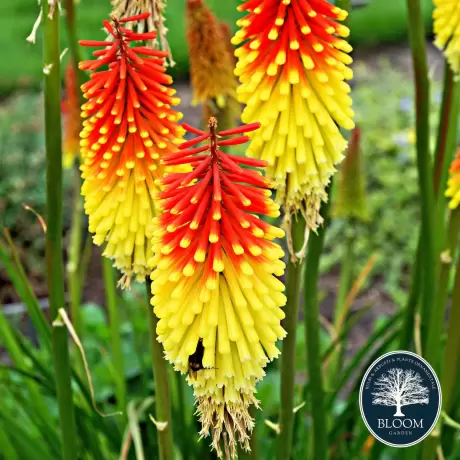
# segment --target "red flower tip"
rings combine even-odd
[[[262,168],[268,166],[266,161],[229,154],[221,151],[219,147],[224,146],[242,144],[249,141],[249,136],[240,136],[232,139],[218,140],[222,137],[237,134],[243,134],[260,128],[260,123],[253,123],[224,131],[216,132],[217,122],[215,118],[211,117],[208,124],[209,132],[205,132],[186,124],[182,124],[183,129],[199,136],[181,144],[178,152],[166,155],[162,158],[161,163],[169,166],[190,164],[194,169],[192,172],[172,174],[167,176],[162,182],[166,187],[164,194],[160,194],[161,199],[167,196],[168,192],[188,185],[197,179],[211,181],[215,184],[222,181],[229,190],[233,190],[234,197],[240,198],[243,205],[247,207],[250,203],[238,190],[239,185],[231,182],[245,182],[251,184],[251,186],[267,188],[272,184],[258,172],[243,168],[240,165]],[[209,139],[209,143],[199,147],[191,148],[203,142]],[[211,152],[203,155],[195,155],[204,152]],[[176,179],[171,181],[172,177]]]
[[[138,21],[140,21],[146,19],[150,16],[150,13],[148,12],[144,13],[143,13],[132,16],[126,18],[122,18],[117,22],[124,23]]]
[[[155,39],[158,34],[154,31],[139,33],[127,28],[121,26],[121,24],[144,19],[150,16],[150,12],[120,19],[112,18],[112,25],[108,20],[104,20],[103,24],[106,30],[115,40],[113,41],[89,40],[79,40],[80,46],[97,47],[103,46],[109,49],[93,52],[94,57],[104,57],[96,61],[81,61],[78,67],[82,70],[95,70],[106,64],[111,63],[120,46],[130,59],[139,65],[143,64],[142,59],[137,56],[136,52],[139,53],[160,58],[166,57],[169,53],[161,51],[154,50],[144,47],[130,48],[129,43],[135,41],[143,41]],[[163,61],[157,63],[161,66]]]

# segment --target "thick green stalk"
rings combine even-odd
[[[110,259],[102,256],[104,281],[106,297],[106,301],[109,318],[111,343],[113,356],[113,363],[116,375],[116,391],[117,407],[121,412],[125,412],[126,406],[126,392],[124,366],[124,362],[122,350],[119,309],[117,302],[115,272]]]
[[[74,172],[75,176],[74,181],[74,194],[72,224],[70,236],[69,259],[67,268],[70,297],[71,312],[74,328],[79,335],[83,333],[83,325],[80,306],[83,287],[78,268],[80,264],[83,227],[83,200],[80,193],[81,181],[79,171],[77,167]],[[65,0],[65,10],[66,26],[71,57],[71,65],[73,66],[79,82],[79,86],[85,82],[86,78],[84,73],[78,69],[78,63],[81,59],[77,33],[75,0]],[[79,101],[80,106],[84,101],[82,93],[78,87]]]
[[[426,353],[426,358],[433,367],[436,372],[439,372],[441,357],[439,351],[439,339],[441,336],[444,328],[446,307],[447,306],[448,292],[452,260],[455,255],[460,227],[460,209],[456,209],[451,213],[447,229],[447,239],[445,247],[441,256],[441,261],[438,280],[436,290],[436,295],[432,317],[430,324]]]
[[[286,316],[282,325],[288,334],[283,341],[280,367],[281,383],[280,406],[280,417],[279,421],[280,433],[277,440],[276,460],[291,459],[294,421],[294,382],[296,370],[296,329],[298,321],[298,315],[300,299],[301,277],[303,264],[299,260],[295,263],[289,260],[286,275],[286,288],[287,302],[285,308],[285,312]],[[300,214],[294,217],[294,221],[291,228],[294,250],[300,250],[303,243],[305,231],[305,221]]]
[[[455,145],[455,139],[452,139],[452,133],[455,133],[455,127],[450,124],[455,123],[458,115],[458,101],[460,90],[459,85],[455,83],[450,66],[446,64],[442,105],[438,133],[435,164],[433,171],[434,192],[436,197],[436,217],[437,229],[436,234],[439,245],[438,249],[442,248],[445,221],[444,217],[445,209],[445,198],[444,194],[448,171],[453,151],[452,141]],[[420,233],[416,255],[416,259],[414,262],[410,287],[410,291],[405,309],[405,317],[404,324],[401,330],[400,349],[408,349],[412,340],[414,317],[419,296],[421,273],[421,253],[422,241]]]
[[[460,336],[459,332],[460,316],[460,257],[457,262],[454,286],[452,297],[452,304],[449,316],[447,331],[447,338],[445,348],[444,362],[443,371],[441,377],[441,384],[443,400],[443,410],[449,415],[454,401],[455,391],[458,385],[458,379],[460,367]]]
[[[329,207],[329,203],[325,203],[323,209],[325,224],[318,232],[318,234],[311,233],[308,245],[307,259],[304,274],[304,315],[307,355],[310,390],[310,400],[309,405],[312,413],[313,435],[313,459],[318,460],[326,460],[328,456],[327,423],[325,408],[325,398],[323,384],[321,352],[318,294],[319,262],[323,247]]]
[[[429,86],[425,39],[425,33],[420,0],[407,0],[409,31],[409,38],[412,54],[416,93],[415,97],[416,111],[416,136],[417,164],[419,180],[423,244],[422,261],[422,283],[421,300],[422,340],[424,352],[426,350],[428,329],[435,296],[434,282],[436,271],[435,240],[433,184],[431,174],[431,164],[429,148]]]
[[[67,265],[67,275],[70,298],[70,308],[73,325],[79,337],[83,334],[83,323],[81,311],[82,284],[79,271],[80,257],[82,250],[83,218],[83,203],[80,191],[80,177],[78,171],[75,169],[74,186],[73,208],[69,247],[68,249],[69,257]]]
[[[447,338],[445,347],[444,364],[441,377],[442,403],[443,412],[448,414],[452,411],[455,399],[455,395],[458,384],[458,379],[460,372],[460,335],[458,331],[458,326],[460,323],[460,259],[458,259],[456,269],[453,293],[452,294],[452,304],[449,316],[447,331]],[[441,438],[441,434],[443,425],[443,417],[441,416],[435,429],[439,436],[433,437],[431,434],[423,444],[423,460],[430,460],[435,458],[436,448]]]
[[[156,422],[166,422],[166,426],[157,429],[159,446],[159,460],[174,460],[173,455],[172,424],[170,397],[170,393],[168,377],[167,363],[163,355],[163,347],[156,339],[156,327],[158,321],[152,310],[149,300],[151,295],[150,292],[150,280],[146,277],[147,297],[147,311],[152,359],[152,364],[155,386],[155,390]]]
[[[441,259],[434,307],[430,324],[426,353],[426,357],[436,371],[439,371],[440,357],[438,344],[445,321],[445,314],[448,295],[448,287],[451,264],[448,257],[454,257],[460,223],[460,213],[455,209],[451,214],[447,230],[445,232],[445,203],[446,199],[444,195],[449,167],[456,147],[460,86],[454,80],[454,75],[446,63],[443,101],[436,156],[435,189],[437,193],[436,210],[436,232],[438,244],[436,255],[443,251],[449,256]]]
[[[61,116],[60,109],[61,99],[59,31],[59,11],[57,2],[50,4],[48,0],[41,0],[44,22],[44,92],[46,157],[47,161],[46,171],[47,221],[46,246],[46,254],[50,311],[52,322],[58,317],[58,310],[65,307],[64,288],[64,275],[62,255],[62,161],[61,138]],[[53,359],[55,372],[57,397],[59,412],[59,421],[62,437],[62,452],[64,460],[76,460],[78,455],[75,419],[71,382],[67,329],[63,327],[53,327],[52,332]]]
[[[80,59],[80,50],[78,44],[78,40],[76,26],[76,19],[75,0],[65,0],[65,14],[69,46],[70,51],[72,56],[77,63]]]
[[[80,47],[78,43],[77,22],[77,17],[75,4],[75,0],[65,0],[65,13],[67,30],[68,40],[70,52],[72,58],[72,62],[71,62],[75,69],[76,74],[78,77],[78,81],[80,85],[86,81],[86,77],[84,72],[78,69],[78,63],[81,59]],[[81,103],[83,103],[84,99],[80,90],[79,92],[79,98]]]
[[[440,121],[434,176],[434,182],[436,198],[436,217],[435,215],[437,241],[438,243],[437,250],[440,251],[445,241],[446,207],[446,202],[445,191],[447,183],[448,171],[455,153],[457,142],[457,132],[460,97],[460,87],[459,83],[455,81],[455,76],[446,62],[444,89],[441,118]]]
[[[450,66],[446,60],[444,72],[443,95],[441,110],[441,114],[438,129],[434,173],[434,189],[438,200],[442,197],[444,197],[444,193],[449,166],[451,162],[450,147],[451,149],[449,138],[452,131],[452,124],[456,125],[457,121],[457,116],[453,114],[457,109],[459,86],[455,81],[455,77]]]
[[[336,302],[334,314],[334,321],[333,325],[337,337],[340,336],[348,314],[345,303],[346,298],[352,284],[353,270],[354,254],[353,247],[354,235],[347,235],[341,265],[340,274],[339,289]],[[328,367],[327,388],[333,388],[336,377],[340,370],[341,360],[343,353],[343,347],[342,343],[338,343],[332,353]],[[343,343],[346,343],[346,337],[343,337]],[[351,220],[348,225],[352,225]]]
[[[428,334],[435,297],[435,287],[437,258],[436,256],[433,183],[431,175],[431,165],[429,147],[429,85],[424,26],[421,9],[420,0],[407,0],[409,31],[409,39],[412,51],[413,64],[416,92],[416,135],[417,165],[419,178],[420,198],[422,223],[421,232],[422,237],[421,274],[421,326],[422,346],[424,354],[429,353],[428,344]],[[434,458],[437,443],[431,435],[424,443],[423,452],[424,458]],[[416,458],[419,451],[416,447],[407,449],[405,458]]]

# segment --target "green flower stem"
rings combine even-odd
[[[58,317],[58,310],[65,307],[62,250],[62,160],[61,137],[61,115],[60,111],[61,97],[59,31],[59,10],[57,2],[50,5],[48,0],[42,0],[41,4],[43,13],[44,29],[44,96],[46,157],[47,161],[46,174],[47,216],[46,254],[50,311],[52,321]],[[78,455],[75,419],[71,382],[67,329],[63,327],[52,327],[53,360],[55,372],[57,396],[59,412],[59,421],[62,437],[62,452],[64,460],[76,460]],[[50,7],[55,9],[50,15]]]
[[[459,85],[455,82],[455,78],[450,66],[446,60],[444,73],[443,96],[441,110],[441,115],[438,130],[434,176],[434,189],[437,194],[437,201],[444,197],[444,193],[448,171],[451,162],[452,136],[451,132],[455,132],[455,126],[458,120],[455,113],[458,109]]]
[[[441,385],[443,401],[443,413],[448,414],[452,411],[454,402],[460,368],[460,336],[458,332],[458,326],[460,323],[460,259],[458,259],[456,269],[453,293],[452,294],[452,304],[449,316],[447,331],[447,339],[445,347],[444,362],[443,370],[441,376]],[[424,444],[423,457],[424,460],[431,460],[434,456],[435,451],[441,435],[444,418],[441,416],[435,429],[438,434],[436,438],[430,436]]]
[[[313,435],[313,459],[318,460],[326,460],[328,456],[327,425],[325,406],[325,398],[323,386],[322,363],[321,356],[318,293],[319,263],[324,243],[329,207],[329,202],[323,205],[323,216],[326,223],[319,229],[317,234],[310,233],[306,263],[304,274],[304,316],[309,380],[310,386],[310,398],[309,405],[312,413]]]
[[[345,303],[346,298],[352,283],[353,277],[354,255],[354,235],[347,235],[345,245],[340,272],[339,289],[336,302],[334,316],[334,321],[333,325],[337,337],[340,336],[348,314],[348,307]],[[335,384],[337,375],[339,374],[343,353],[343,348],[342,343],[346,342],[346,337],[343,337],[342,341],[336,345],[330,359],[327,384],[328,388],[333,388]],[[349,220],[348,225],[353,228],[352,220]]]
[[[435,180],[435,191],[437,191],[436,212],[436,235],[439,242],[436,254],[443,252],[447,257],[441,257],[441,263],[438,280],[434,307],[430,324],[426,353],[426,357],[436,371],[439,371],[440,360],[439,351],[439,337],[441,336],[445,320],[445,314],[448,295],[448,287],[451,264],[448,260],[454,256],[460,224],[460,212],[456,210],[452,211],[449,221],[447,230],[445,230],[445,219],[446,199],[444,195],[448,173],[449,166],[455,150],[456,145],[460,87],[454,80],[454,75],[446,63],[443,101],[436,156]]]
[[[72,224],[70,236],[69,261],[67,268],[72,320],[76,331],[80,336],[83,332],[83,325],[80,307],[83,285],[79,275],[78,269],[80,262],[82,240],[83,228],[83,200],[80,193],[81,184],[80,173],[77,167],[74,172],[75,175],[73,191],[74,195],[73,207]],[[75,0],[65,0],[65,11],[66,25],[72,65],[78,78],[79,86],[85,82],[86,78],[85,74],[78,69],[78,63],[81,59],[77,33]],[[78,87],[79,101],[80,106],[84,101],[83,94]]]
[[[112,348],[114,369],[116,374],[116,395],[118,411],[126,412],[126,388],[125,381],[124,362],[122,350],[119,309],[117,301],[115,271],[112,265],[112,261],[106,257],[102,257],[104,281],[108,314],[109,316],[111,344]]]
[[[78,43],[77,22],[77,17],[75,4],[75,0],[65,0],[65,12],[67,31],[69,47],[72,60],[71,64],[74,66],[78,81],[80,85],[84,83],[87,79],[85,73],[78,68],[78,63],[82,60],[81,58],[80,47]],[[79,99],[82,105],[84,101],[82,92],[79,89]]]
[[[435,166],[433,172],[434,191],[436,195],[436,217],[437,229],[436,233],[439,244],[438,249],[442,249],[445,221],[444,217],[445,209],[445,199],[444,194],[448,171],[455,145],[455,135],[452,140],[452,133],[455,133],[455,124],[458,114],[459,95],[460,91],[459,84],[454,81],[453,74],[448,64],[446,64],[442,106],[437,143]],[[419,296],[421,273],[421,253],[422,241],[420,233],[416,255],[416,260],[414,261],[410,291],[407,304],[405,310],[405,317],[404,324],[401,331],[400,349],[408,349],[412,340],[414,317]]]
[[[150,297],[150,280],[146,277],[147,297],[147,311],[152,359],[152,363],[155,386],[155,391],[156,421],[161,423],[166,421],[166,427],[157,430],[159,446],[159,460],[174,460],[173,454],[172,423],[169,385],[167,363],[163,355],[163,346],[157,341],[156,328],[158,320],[154,314],[149,301]]]
[[[421,259],[422,263],[421,314],[422,325],[421,330],[423,348],[426,352],[428,330],[435,294],[434,283],[436,271],[435,240],[433,184],[431,174],[431,165],[429,147],[429,86],[425,39],[425,33],[420,0],[407,0],[409,33],[409,37],[412,54],[416,92],[415,100],[416,106],[416,145],[421,207],[423,250]]]
[[[436,267],[437,263],[435,239],[434,203],[433,182],[431,178],[431,169],[429,147],[429,89],[428,70],[425,43],[425,33],[421,9],[420,0],[407,0],[410,46],[411,44],[416,90],[416,105],[417,163],[419,178],[422,224],[421,234],[422,238],[421,271],[421,325],[422,345],[424,354],[432,354],[428,347],[428,334],[435,298]],[[430,436],[423,444],[423,459],[434,459],[439,437]],[[404,458],[415,459],[419,454],[419,449],[415,447],[407,450]]]
[[[81,311],[82,283],[79,272],[80,256],[82,249],[83,219],[83,201],[80,192],[80,177],[78,171],[74,170],[74,191],[72,221],[70,233],[70,239],[68,252],[69,258],[67,265],[67,275],[70,297],[70,308],[73,325],[79,337],[83,334],[83,323]]]
[[[280,401],[280,420],[279,418],[280,433],[277,440],[276,455],[277,460],[291,459],[293,435],[294,419],[295,415],[293,411],[294,407],[294,382],[296,370],[296,329],[298,321],[298,315],[300,299],[301,277],[303,264],[299,260],[295,263],[289,260],[286,273],[286,288],[287,302],[285,308],[285,312],[286,316],[282,325],[288,334],[283,341],[280,363],[281,386]],[[294,250],[300,250],[304,241],[305,229],[305,221],[299,213],[294,219],[291,228]]]
[[[449,168],[456,150],[457,134],[457,128],[459,109],[460,87],[459,83],[455,81],[455,76],[446,62],[444,88],[438,139],[434,176],[434,181],[436,197],[436,217],[435,215],[437,242],[439,243],[437,249],[439,253],[445,241],[446,205],[447,200],[444,193],[446,188]]]
[[[441,384],[443,399],[443,410],[446,414],[450,414],[454,400],[454,396],[458,385],[458,378],[460,367],[460,335],[458,329],[460,322],[460,257],[457,262],[454,286],[452,297],[452,304],[449,316],[447,331],[447,338],[445,348],[444,362],[443,371],[441,377]]]
[[[444,326],[450,276],[452,260],[455,255],[460,227],[460,208],[452,211],[449,221],[447,231],[447,239],[445,247],[441,255],[441,261],[435,299],[434,307],[430,324],[426,353],[426,358],[433,367],[436,372],[439,372],[441,357],[439,352],[440,346],[440,338],[442,334]]]

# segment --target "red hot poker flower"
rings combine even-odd
[[[283,250],[272,240],[285,236],[283,231],[265,222],[258,215],[279,216],[279,206],[270,199],[271,182],[259,172],[245,166],[263,168],[267,162],[228,154],[220,150],[226,146],[246,143],[250,139],[246,135],[232,139],[222,139],[226,136],[247,133],[258,129],[261,124],[255,123],[216,133],[216,119],[210,117],[208,133],[184,124],[184,129],[198,136],[180,145],[178,152],[163,157],[162,162],[170,166],[190,165],[193,171],[168,174],[162,181],[164,187],[159,195],[163,213],[154,219],[152,288],[154,312],[159,319],[157,327],[158,340],[163,344],[166,358],[181,372],[189,371],[189,383],[193,385],[204,436],[212,432],[213,446],[220,455],[219,441],[223,430],[227,432],[231,453],[234,457],[237,438],[245,450],[249,448],[248,439],[254,423],[247,409],[258,402],[254,395],[256,382],[263,378],[265,365],[280,354],[275,343],[286,335],[279,321],[285,316],[281,308],[285,304],[284,285],[276,278],[284,273]],[[198,367],[190,368],[190,362],[201,348],[203,352]]]
[[[104,47],[92,53],[98,59],[80,62],[79,69],[93,71],[90,81],[81,86],[87,101],[82,107],[83,127],[80,146],[84,162],[81,168],[84,181],[82,192],[85,197],[85,209],[89,217],[89,230],[95,234],[94,242],[99,245],[107,242],[104,255],[114,260],[114,265],[124,273],[123,283],[128,286],[132,275],[142,282],[148,272],[147,262],[151,256],[149,226],[154,214],[154,198],[158,190],[154,182],[164,174],[159,162],[160,157],[176,149],[175,144],[180,143],[183,130],[176,123],[182,116],[171,108],[181,102],[174,96],[175,90],[167,87],[173,80],[165,73],[164,60],[168,52],[151,49],[141,45],[131,46],[132,42],[145,41],[155,38],[156,32],[137,33],[125,27],[126,23],[148,17],[149,12],[131,17],[103,22],[111,41],[81,40],[81,46]]]

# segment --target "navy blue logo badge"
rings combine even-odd
[[[365,424],[373,436],[384,444],[396,447],[407,447],[421,442],[433,429],[439,416],[441,407],[441,390],[438,378],[428,362],[416,354],[408,351],[395,351],[383,355],[372,364],[364,375],[360,388],[359,401],[361,413]]]

